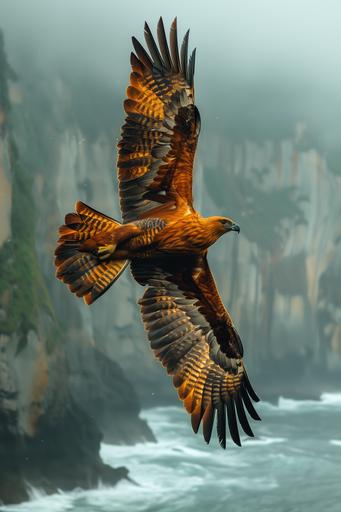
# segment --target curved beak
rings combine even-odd
[[[240,233],[240,227],[239,225],[234,223],[234,224],[231,225],[230,229],[231,231],[235,231],[239,233]]]

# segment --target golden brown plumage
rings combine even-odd
[[[214,217],[204,218],[194,209],[192,197],[193,164],[200,127],[200,115],[194,103],[194,72],[195,50],[188,61],[188,31],[178,52],[176,19],[171,27],[169,48],[161,18],[157,30],[158,46],[146,23],[145,37],[149,53],[133,38],[135,53],[131,54],[132,71],[124,107],[127,115],[119,144],[118,169],[120,201],[123,220],[122,224],[78,202],[76,212],[66,216],[65,225],[61,227],[56,254],[57,277],[63,280],[77,296],[83,296],[86,303],[90,304],[106,291],[130,262],[133,275],[137,282],[147,287],[140,303],[142,316],[153,351],[172,377],[180,398],[191,415],[193,430],[197,432],[202,421],[205,441],[210,441],[215,414],[217,415],[217,430],[220,445],[226,447],[226,423],[234,443],[241,445],[237,420],[247,435],[253,436],[245,410],[254,419],[259,419],[251,400],[258,401],[249,381],[244,367],[242,343],[229,314],[221,300],[207,262],[207,250],[223,233],[240,230],[228,217]]]

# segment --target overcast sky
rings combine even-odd
[[[198,47],[198,59],[217,72],[222,55],[227,53],[227,61],[233,62],[241,68],[246,76],[259,72],[285,72],[287,67],[293,71],[313,76],[320,75],[321,70],[334,74],[340,75],[340,65],[341,37],[340,33],[341,15],[341,3],[337,0],[185,0],[175,0],[171,2],[130,0],[126,2],[119,0],[0,0],[0,24],[5,29],[8,45],[11,49],[16,45],[33,45],[39,53],[53,58],[66,57],[73,59],[77,57],[87,63],[103,55],[106,63],[108,54],[120,60],[125,59],[130,46],[130,36],[134,34],[141,37],[143,32],[143,21],[147,20],[153,28],[159,16],[163,15],[166,25],[177,15],[180,29],[183,33],[190,26],[193,45]]]
[[[143,39],[143,24],[146,19],[154,31],[159,16],[163,15],[166,27],[174,16],[178,17],[179,32],[182,36],[187,28],[191,29],[190,45],[197,48],[196,90],[198,102],[217,103],[217,97],[223,102],[230,89],[243,89],[244,95],[253,98],[260,90],[264,91],[264,110],[266,106],[266,96],[270,92],[276,94],[277,89],[287,90],[292,102],[307,104],[307,109],[318,111],[321,118],[335,115],[334,126],[341,111],[341,2],[337,0],[176,0],[169,1],[151,0],[144,1],[88,0],[0,0],[0,25],[5,33],[7,50],[14,67],[20,67],[20,56],[26,59],[29,52],[33,52],[36,59],[45,65],[54,67],[62,63],[87,70],[103,78],[119,89],[125,87],[128,77],[132,34]],[[279,103],[284,100],[282,92],[278,97]]]

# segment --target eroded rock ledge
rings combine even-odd
[[[11,348],[13,341],[9,337],[1,336],[0,351],[0,501],[4,503],[16,503],[29,499],[29,485],[41,489],[48,493],[53,493],[59,489],[70,490],[76,487],[87,488],[95,487],[101,482],[113,486],[120,480],[127,477],[128,471],[125,467],[113,468],[103,463],[99,454],[102,434],[95,420],[88,415],[75,401],[69,391],[65,357],[61,355],[51,357],[48,364],[48,372],[49,378],[43,396],[39,396],[37,382],[30,402],[23,402],[23,379],[19,371],[24,354],[19,354],[13,361]],[[34,352],[30,346],[38,340],[31,340],[27,349],[26,359],[29,373],[32,360],[37,371],[36,360],[30,358]],[[40,361],[40,372],[38,380],[43,386],[44,370]]]

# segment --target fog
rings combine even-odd
[[[298,119],[307,121],[311,130],[320,132],[317,138],[320,145],[335,150],[340,136],[341,103],[337,95],[341,89],[341,69],[338,63],[341,47],[339,24],[341,17],[341,7],[338,1],[275,1],[271,0],[213,1],[209,3],[189,1],[183,2],[176,0],[169,4],[152,1],[145,2],[133,1],[126,5],[121,2],[102,0],[96,2],[76,0],[70,1],[33,0],[26,2],[18,0],[1,0],[1,14],[0,23],[5,32],[7,49],[14,67],[34,55],[37,65],[54,71],[71,67],[74,73],[85,71],[108,84],[114,91],[123,96],[128,77],[132,34],[143,40],[143,21],[147,20],[154,29],[159,16],[163,15],[166,26],[177,15],[180,35],[190,28],[190,45],[197,47],[196,92],[197,102],[203,118],[203,131],[227,129],[231,135],[254,136],[260,130],[263,137],[271,136],[275,127],[287,135]]]
[[[118,2],[113,0],[0,0],[0,27],[5,39],[0,41],[0,160],[0,502],[14,503],[33,498],[43,509],[92,511],[94,502],[99,511],[153,511],[160,499],[160,510],[226,510],[230,496],[237,497],[235,511],[283,512],[296,509],[299,498],[301,512],[338,511],[341,495],[334,475],[339,474],[340,419],[341,363],[341,228],[341,39],[340,35],[341,3],[337,0],[191,0]],[[240,237],[226,236],[210,249],[209,258],[224,303],[228,306],[242,339],[249,377],[263,401],[259,408],[264,421],[255,427],[258,439],[238,453],[232,449],[226,457],[193,435],[185,412],[171,406],[179,403],[166,372],[151,354],[136,303],[142,292],[127,271],[90,309],[55,278],[53,259],[58,227],[78,199],[119,220],[114,148],[124,119],[123,102],[130,72],[131,35],[144,43],[143,30],[145,20],[155,35],[158,18],[163,16],[166,31],[176,15],[180,39],[190,28],[190,49],[196,48],[195,94],[202,121],[194,180],[195,204],[204,215],[227,214],[241,225]],[[62,494],[59,490],[95,487],[100,483],[112,485],[128,476],[142,485],[131,492],[131,485]],[[312,469],[319,484],[310,494],[307,476]],[[298,493],[290,492],[298,480],[302,484]]]

